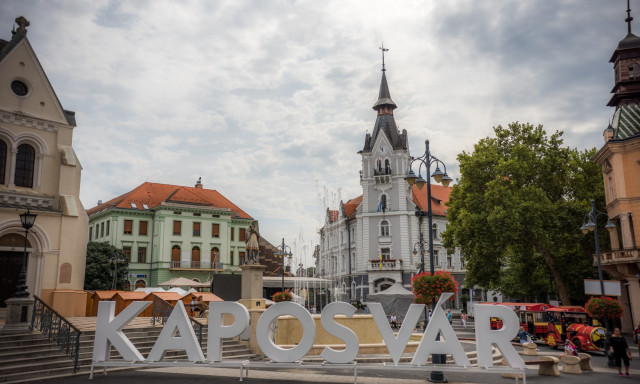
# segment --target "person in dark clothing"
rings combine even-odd
[[[621,336],[619,328],[615,328],[613,333],[610,339],[610,353],[614,356],[617,369],[619,373],[619,376],[624,376],[621,370],[621,362],[624,361],[625,369],[625,376],[630,377],[629,371],[629,367],[631,358],[631,353],[625,338]]]

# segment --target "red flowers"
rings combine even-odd
[[[585,308],[591,317],[600,319],[609,318],[620,318],[623,312],[623,308],[621,304],[615,299],[608,297],[603,296],[601,297],[593,297],[586,303]]]
[[[281,291],[276,293],[272,296],[272,300],[277,303],[279,302],[286,301],[292,301],[293,297],[291,293],[287,291],[283,292],[282,293]]]
[[[439,271],[432,275],[428,272],[423,272],[412,277],[412,292],[416,295],[415,302],[421,304],[430,304],[433,300],[437,301],[443,292],[451,292],[455,295],[450,299],[453,301],[458,290],[458,283],[453,277],[450,272],[444,271]]]

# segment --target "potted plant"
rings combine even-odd
[[[593,297],[586,303],[585,308],[590,316],[594,318],[601,319],[611,319],[620,318],[623,313],[623,308],[621,304],[615,299],[610,297],[603,296],[599,297]]]
[[[279,302],[288,301],[292,301],[293,297],[291,293],[287,291],[281,292],[283,291],[278,291],[280,292],[276,292],[272,297],[272,300],[277,303]]]
[[[443,292],[452,292],[454,295],[450,298],[453,301],[458,290],[458,283],[453,277],[451,273],[447,271],[437,271],[433,275],[427,271],[413,276],[412,281],[412,291],[416,297],[414,302],[421,304],[430,304],[434,301],[437,301]]]

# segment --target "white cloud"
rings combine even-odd
[[[614,111],[605,106],[613,83],[609,57],[626,32],[624,5],[594,0],[553,2],[543,0],[521,1],[327,1],[91,1],[42,2],[30,0],[0,2],[0,38],[8,39],[13,18],[23,14],[31,23],[28,36],[64,107],[78,112],[74,145],[84,168],[81,196],[86,207],[128,191],[146,180],[192,186],[200,175],[206,188],[215,188],[261,222],[261,233],[276,244],[282,238],[302,244],[315,241],[327,204],[335,208],[340,199],[345,201],[362,193],[357,179],[361,163],[357,151],[362,148],[365,132],[372,130],[376,114],[371,108],[377,97],[380,78],[380,41],[391,50],[385,55],[391,96],[398,105],[395,115],[400,128],[408,131],[412,154],[423,153],[425,138],[430,139],[433,153],[446,163],[452,176],[457,177],[456,155],[491,133],[493,126],[518,121],[545,125],[548,131],[564,130],[566,144],[580,148],[601,146],[601,132]]]

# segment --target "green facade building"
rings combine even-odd
[[[254,222],[253,218],[215,190],[204,189],[199,179],[195,187],[188,187],[146,182],[133,190],[88,210],[89,220],[89,241],[107,242],[123,250],[124,255],[129,261],[129,282],[132,289],[148,286],[154,286],[175,277],[184,277],[202,282],[210,281],[214,273],[226,273],[239,272],[245,256],[245,239],[250,225]]]

